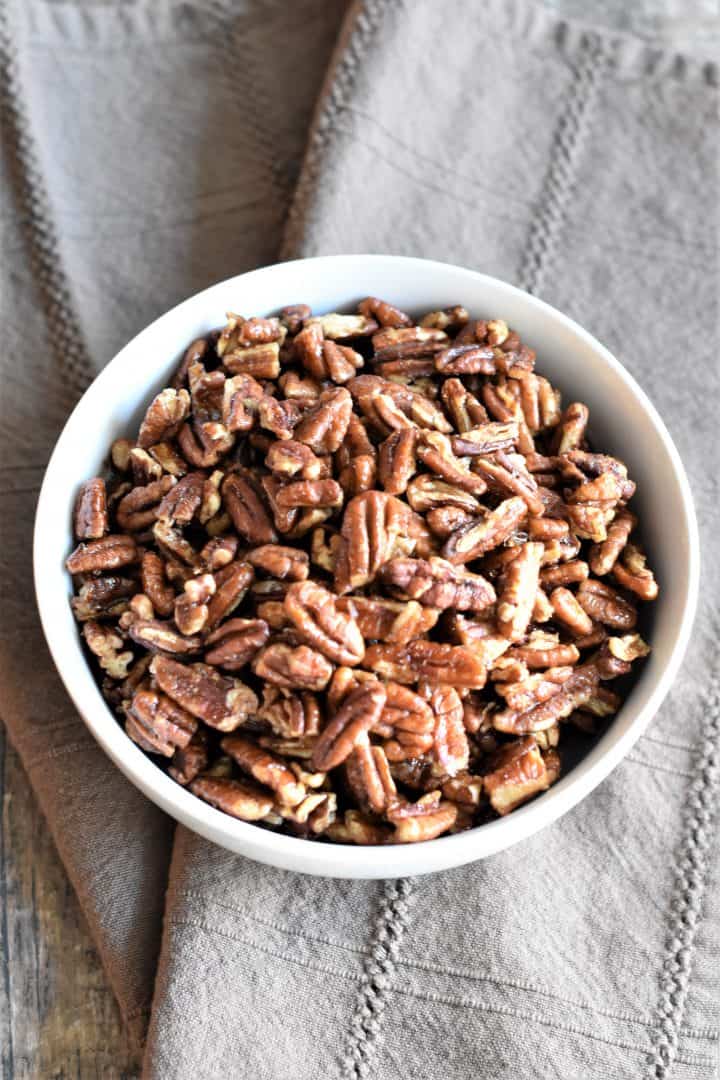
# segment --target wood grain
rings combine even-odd
[[[76,898],[64,872],[48,830],[18,758],[6,741],[4,730],[0,724],[0,794],[3,800],[0,827],[0,1079],[7,1080],[128,1080],[139,1076],[139,1064],[126,1045],[116,1004],[105,979]]]

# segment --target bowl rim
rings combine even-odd
[[[90,384],[64,424],[47,464],[36,508],[33,545],[33,565],[36,600],[45,637],[57,671],[71,699],[94,738],[127,778],[161,809],[197,833],[237,853],[276,867],[327,877],[387,878],[438,871],[475,861],[505,849],[534,834],[570,810],[610,774],[643,733],[668,692],[680,666],[690,638],[698,597],[700,563],[698,529],[690,487],[680,456],[657,410],[637,382],[605,346],[574,320],[551,305],[503,280],[447,261],[381,254],[329,255],[272,264],[225,279],[195,293],[152,321],[121,348]],[[82,676],[68,671],[62,654],[64,634],[53,626],[50,597],[61,581],[65,588],[67,571],[44,558],[43,535],[52,524],[47,497],[66,441],[89,395],[100,395],[112,369],[122,363],[126,354],[139,348],[144,340],[198,304],[211,302],[213,294],[281,270],[290,271],[311,264],[363,266],[369,270],[386,263],[409,272],[419,264],[445,274],[453,270],[481,285],[497,286],[581,339],[613,371],[645,414],[667,454],[680,497],[688,543],[687,579],[682,609],[669,659],[651,688],[646,702],[625,731],[608,740],[613,728],[608,729],[577,766],[541,796],[504,817],[460,833],[414,844],[376,847],[310,842],[235,819],[210,806],[173,781],[127,736],[103,698],[86,660]]]

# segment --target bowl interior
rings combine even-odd
[[[697,588],[697,535],[689,490],[682,466],[666,430],[649,401],[623,368],[594,338],[556,310],[505,283],[459,267],[422,260],[387,256],[336,256],[281,264],[227,280],[184,302],[143,331],[120,352],[93,383],[68,421],[48,467],[38,506],[35,540],[35,577],[40,613],[50,648],[65,685],[96,738],[126,775],[163,809],[193,829],[231,849],[284,868],[344,877],[379,877],[436,870],[486,856],[534,832],[570,808],[608,773],[642,732],[673,679],[689,636]],[[150,397],[165,385],[189,341],[222,324],[227,310],[247,315],[269,313],[289,303],[307,302],[315,311],[346,310],[367,294],[380,295],[414,314],[457,303],[465,305],[474,317],[503,317],[538,354],[537,369],[562,390],[564,403],[579,399],[591,408],[590,438],[597,447],[624,460],[639,488],[634,503],[642,523],[644,542],[662,590],[648,630],[654,648],[638,677],[631,694],[607,732],[574,769],[545,794],[507,817],[466,833],[406,847],[368,849],[317,843],[280,835],[226,817],[176,785],[127,738],[103,700],[87,664],[68,601],[72,585],[63,563],[72,545],[71,510],[78,483],[101,470],[112,439],[136,431]]]

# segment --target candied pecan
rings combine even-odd
[[[113,441],[110,450],[110,458],[113,467],[120,472],[126,472],[130,466],[130,457],[133,447],[133,443],[129,440],[125,438],[118,438]]]
[[[499,451],[513,450],[518,441],[519,434],[517,423],[512,421],[505,423],[487,421],[464,430],[462,434],[451,437],[451,444],[454,452],[459,456],[475,456],[495,454]]]
[[[326,478],[330,472],[326,459],[315,455],[308,445],[293,440],[286,440],[273,443],[269,448],[266,455],[266,463],[269,469],[283,478],[290,478],[299,477],[304,480],[312,481]]]
[[[145,450],[136,447],[131,450],[129,457],[129,464],[134,483],[137,486],[147,484],[160,478],[163,472],[162,466]]]
[[[198,724],[197,720],[167,696],[147,690],[137,690],[126,712],[126,733],[145,750],[167,757],[172,757],[176,749],[186,747],[197,730]]]
[[[508,745],[499,752],[492,771],[484,776],[484,787],[491,804],[498,814],[505,815],[536,794],[547,789],[556,779],[559,773],[559,761],[556,755],[551,757],[549,753],[545,759],[541,753],[533,736],[527,736]]]
[[[111,570],[134,563],[138,560],[138,551],[136,543],[132,537],[124,535],[109,535],[98,539],[79,544],[66,561],[66,568],[72,574],[86,574],[94,572]]]
[[[346,389],[341,387],[322,392],[315,404],[305,412],[294,433],[294,439],[307,445],[317,454],[334,453],[342,443],[347,431],[352,411],[352,397]]]
[[[122,614],[128,606],[128,599],[137,589],[137,583],[131,579],[115,575],[109,575],[98,577],[91,577],[82,584],[77,595],[70,600],[75,619],[82,622],[92,619],[102,619],[116,617]]]
[[[350,315],[335,313],[330,313],[322,316],[314,316],[306,319],[304,323],[305,327],[318,325],[326,338],[341,340],[356,337],[367,336],[374,333],[378,328],[378,322],[364,314]]]
[[[189,787],[192,793],[227,814],[245,821],[261,821],[269,815],[273,808],[274,803],[272,793],[252,783],[229,778],[201,775],[190,782]]]
[[[444,331],[435,328],[410,326],[397,328],[387,327],[374,334],[372,339],[375,359],[381,361],[419,357],[436,353],[446,347],[448,339]]]
[[[415,639],[407,644],[383,644],[370,646],[366,651],[364,662],[367,667],[381,676],[405,684],[410,684],[422,679],[433,684],[446,684],[464,688],[479,689],[485,685],[487,669],[474,650],[468,647]]]
[[[279,489],[276,499],[279,507],[286,510],[297,507],[326,507],[337,508],[343,504],[343,491],[337,481],[330,479],[319,479],[317,480],[305,480],[291,481]]]
[[[259,382],[249,374],[240,374],[226,380],[224,386],[222,409],[222,417],[223,423],[229,432],[250,432],[257,422],[260,404],[265,399],[265,392]]]
[[[619,560],[615,562],[612,570],[613,576],[619,585],[646,601],[653,600],[657,597],[659,589],[652,572],[646,565],[646,555],[634,544],[627,543]]]
[[[592,632],[593,622],[571,591],[563,587],[556,587],[550,595],[550,600],[554,614],[554,618],[564,624],[579,638]]]
[[[138,434],[137,445],[144,450],[160,442],[170,441],[179,431],[190,411],[191,398],[187,390],[167,388],[161,391],[153,400],[147,410]]]
[[[347,346],[339,346],[333,341],[325,340],[321,326],[315,323],[306,326],[297,336],[294,343],[295,351],[305,369],[317,380],[330,380],[337,383],[343,383],[354,377],[357,369],[363,366],[364,361],[361,355]]]
[[[372,729],[380,717],[386,701],[386,692],[381,683],[374,681],[360,686],[345,698],[340,708],[321,732],[314,749],[311,760],[313,769],[327,771],[340,765],[349,755],[362,735]]]
[[[392,840],[397,843],[411,843],[427,841],[435,838],[446,832],[455,825],[458,815],[458,808],[452,802],[442,801],[436,806],[430,808],[425,812],[417,813],[413,815],[395,819],[395,832]]]
[[[487,485],[483,479],[470,471],[461,459],[457,458],[453,452],[450,438],[438,431],[423,431],[417,445],[416,454],[426,467],[454,485],[475,495],[481,494],[487,489]]]
[[[477,519],[451,533],[442,550],[442,555],[452,563],[461,563],[471,561],[504,543],[527,515],[527,505],[522,497],[516,496],[504,501],[483,518]]]
[[[300,635],[317,649],[336,663],[353,666],[360,663],[364,656],[365,648],[363,637],[353,616],[339,609],[334,595],[318,583],[311,581],[300,581],[291,585],[284,599],[285,610]]]
[[[185,458],[188,462],[197,468],[211,468],[218,464],[220,458],[232,448],[235,436],[222,423],[215,421],[184,423],[178,435],[178,443]]]
[[[607,642],[607,646],[612,656],[624,662],[631,662],[638,658],[642,658],[649,654],[649,647],[638,634],[632,634],[621,637],[610,637]]]
[[[318,701],[314,694],[308,692],[294,693],[268,685],[263,692],[263,702],[258,714],[258,718],[267,722],[275,733],[283,738],[290,739],[317,735],[320,729],[321,715]]]
[[[551,587],[568,585],[581,582],[587,579],[589,575],[589,569],[588,564],[581,560],[572,560],[561,564],[543,569],[540,575],[540,580],[543,585]]]
[[[202,772],[206,769],[209,761],[208,742],[207,736],[203,730],[197,730],[185,746],[176,746],[167,772],[180,786],[187,786]]]
[[[395,497],[376,491],[356,495],[345,508],[341,532],[342,542],[338,550],[335,565],[335,590],[341,594],[362,587],[372,581],[380,567],[395,554],[398,540],[408,529],[410,512],[407,506]]]
[[[559,690],[524,711],[509,709],[494,715],[493,726],[498,730],[509,733],[520,734],[543,730],[550,727],[558,721],[570,715],[574,709],[580,707],[595,694],[600,676],[597,663],[589,663],[572,669],[572,673],[563,682]]]
[[[413,601],[399,602],[373,597],[348,596],[339,598],[337,602],[339,610],[353,615],[364,638],[374,640],[403,644],[415,638],[421,637],[435,625],[439,616],[439,610]]]
[[[625,546],[636,523],[636,517],[624,508],[617,513],[607,529],[607,535],[605,540],[591,548],[589,563],[593,573],[599,576],[603,576],[609,573],[612,569]]]
[[[223,677],[207,665],[197,663],[189,666],[158,654],[150,664],[150,670],[161,690],[190,713],[211,727],[224,732],[233,731],[257,712],[258,700],[252,690],[238,679]]]
[[[429,510],[426,515],[426,522],[432,533],[441,540],[446,540],[450,534],[465,525],[469,524],[477,516],[457,506],[442,505]]]
[[[148,453],[157,463],[161,467],[162,471],[179,478],[185,475],[188,470],[188,465],[172,444],[167,442],[161,442],[149,448]]]
[[[306,790],[303,784],[299,783],[294,773],[283,760],[242,735],[232,734],[222,739],[221,748],[245,771],[249,773],[255,780],[273,790],[281,803],[291,806],[296,805],[305,797]]]
[[[357,803],[363,810],[381,814],[397,796],[397,790],[389,768],[387,757],[382,747],[370,745],[367,735],[357,741],[352,751],[345,761],[346,778]]]
[[[256,675],[270,683],[281,688],[319,691],[325,688],[331,677],[333,668],[324,655],[316,650],[304,645],[293,647],[281,642],[268,644],[254,659],[252,667]]]
[[[171,386],[175,389],[180,389],[187,381],[190,367],[203,361],[206,356],[210,346],[208,340],[204,338],[199,338],[192,342],[185,352],[182,360],[171,380]]]
[[[384,328],[395,328],[408,327],[412,325],[412,321],[409,316],[390,303],[376,297],[367,297],[358,304],[358,312],[370,319],[374,319]]]
[[[109,530],[105,481],[97,476],[81,486],[75,502],[74,513],[74,528],[76,540],[89,540],[102,538]]]
[[[381,716],[382,723],[386,725],[402,740],[405,734],[418,735],[433,735],[436,723],[435,714],[430,704],[419,694],[396,682],[388,682],[386,686],[386,703]]]
[[[457,485],[429,474],[424,474],[416,477],[410,481],[407,490],[407,499],[414,511],[424,513],[434,508],[452,506],[474,514],[479,513],[481,508],[477,498],[468,491]]]
[[[128,667],[133,659],[132,651],[121,652],[125,643],[123,637],[112,628],[93,620],[84,621],[82,632],[88,647],[93,654],[98,657],[100,666],[112,678],[118,680],[125,679],[128,673]]]
[[[387,828],[377,824],[367,816],[352,810],[347,810],[343,816],[343,820],[333,822],[326,831],[326,835],[332,840],[342,843],[351,843],[374,846],[383,844],[391,840],[391,834]]]
[[[178,481],[173,477],[166,474],[159,479],[144,486],[135,487],[118,502],[115,513],[118,525],[123,529],[129,532],[139,532],[154,524],[165,496]]]
[[[191,472],[171,486],[157,508],[156,515],[158,519],[163,519],[169,522],[183,526],[189,524],[195,516],[202,503],[204,486],[206,479],[201,472]]]
[[[501,632],[512,641],[519,641],[525,634],[531,619],[536,599],[543,546],[536,542],[528,542],[521,549],[518,555],[509,565],[504,572],[501,591],[498,598],[497,615],[498,626]]]
[[[174,606],[174,616],[177,627],[185,635],[195,635],[201,632],[206,626],[209,614],[208,603],[216,590],[216,583],[212,574],[205,574],[190,579],[184,583],[184,592],[176,598]]]
[[[480,805],[483,795],[483,778],[472,774],[466,771],[462,771],[455,776],[444,781],[442,785],[442,795],[449,801],[464,807],[476,808]]]
[[[473,343],[454,343],[438,352],[435,358],[435,367],[438,372],[448,375],[466,375],[475,374],[492,375],[497,371],[494,348],[490,346],[483,346]]]
[[[148,595],[156,612],[163,617],[168,617],[173,613],[175,604],[175,592],[165,581],[165,562],[153,551],[144,551],[141,558],[141,579],[143,592]]]
[[[309,557],[306,552],[295,548],[272,544],[267,544],[253,549],[248,553],[247,560],[254,567],[262,570],[280,580],[299,581],[305,580],[309,573]]]
[[[237,607],[243,599],[254,578],[253,568],[246,562],[234,562],[227,565],[217,572],[214,577],[216,589],[208,605],[207,629],[213,629]]]
[[[584,404],[575,402],[569,405],[562,414],[555,436],[555,452],[560,455],[582,447],[589,418],[589,410]]]
[[[164,520],[157,520],[153,526],[152,534],[158,548],[168,559],[166,570],[170,578],[170,569],[172,561],[178,560],[191,568],[195,568],[197,561],[197,553],[191,544],[184,536],[180,529],[174,527]],[[184,580],[190,573],[185,573]]]
[[[549,634],[542,631],[533,631],[526,642],[522,645],[513,647],[509,655],[522,662],[530,669],[555,667],[575,664],[580,656],[576,644],[561,644],[557,634]]]
[[[223,502],[238,533],[248,542],[254,545],[276,542],[277,537],[256,482],[248,470],[239,470],[226,474],[221,486]]]
[[[304,321],[312,316],[312,309],[306,304],[302,304],[287,305],[280,310],[279,318],[282,325],[285,326],[290,335],[296,335],[301,328]]]
[[[524,458],[521,454],[508,454],[503,451],[499,451],[491,457],[481,456],[473,460],[473,469],[479,473],[491,489],[503,494],[518,495],[524,499],[531,514],[539,517],[544,511],[544,505],[534,478],[525,467]]]
[[[581,583],[577,596],[579,603],[584,610],[594,621],[619,630],[631,630],[637,622],[637,612],[634,606],[609,585],[599,581],[590,579]]]
[[[196,654],[200,651],[201,641],[199,637],[188,637],[177,631],[171,623],[151,618],[140,618],[132,617],[127,628],[130,635],[135,642],[152,652],[160,652],[179,656]]]
[[[483,577],[457,568],[443,559],[433,556],[429,560],[408,558],[392,558],[380,570],[380,578],[387,586],[409,598],[439,609],[452,608],[458,611],[466,610],[481,611],[495,602],[496,596],[493,586]]]
[[[559,692],[564,684],[572,676],[573,667],[557,667],[533,674],[525,673],[524,677],[511,681],[501,682],[496,687],[497,692],[505,701],[510,710],[522,713],[547,700]],[[502,730],[502,714],[496,714],[498,718],[495,728]]]
[[[425,315],[420,319],[419,324],[422,327],[427,327],[445,330],[449,329],[454,330],[460,329],[468,323],[469,317],[467,310],[462,305],[455,305],[444,309],[430,312]]]
[[[277,439],[284,440],[292,438],[294,428],[300,419],[301,411],[298,405],[294,401],[279,400],[272,396],[266,394],[259,402],[257,415],[259,426],[271,432]]]
[[[338,480],[346,498],[351,498],[375,487],[377,469],[375,455],[362,455],[350,461],[339,473]]]
[[[462,434],[470,431],[477,426],[486,424],[488,417],[487,412],[484,407],[459,378],[451,378],[445,380],[442,385],[440,395],[456,431]]]
[[[417,437],[413,429],[405,429],[392,432],[383,442],[379,448],[378,461],[378,477],[382,486],[387,493],[393,495],[399,495],[405,492],[409,482],[416,470],[415,442]]]
[[[468,767],[469,747],[463,719],[463,704],[457,692],[452,686],[433,687],[427,695],[435,717],[434,740],[434,754],[436,762],[433,769],[438,775],[453,776]]]

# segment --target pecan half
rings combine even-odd
[[[434,556],[427,560],[408,558],[394,558],[387,562],[380,571],[381,580],[393,590],[409,598],[439,609],[452,608],[458,611],[470,610],[480,611],[492,605],[496,599],[495,589],[484,577],[457,568],[443,559]]]
[[[100,666],[111,678],[119,680],[125,679],[128,673],[128,667],[134,659],[132,651],[121,651],[125,643],[123,637],[110,627],[93,620],[89,620],[84,623],[82,632],[88,647],[98,659]]]
[[[559,772],[559,760],[550,751],[545,758],[541,753],[533,736],[529,736],[509,745],[499,752],[494,769],[484,776],[484,787],[493,808],[501,815],[505,815],[540,792],[546,790],[554,782]]]
[[[322,586],[312,581],[301,581],[291,585],[285,597],[284,604],[286,613],[296,628],[297,632],[313,646],[336,663],[353,666],[361,662],[365,652],[363,636],[353,616],[339,609],[334,595]]]
[[[333,453],[340,447],[346,435],[352,411],[352,398],[346,389],[339,388],[322,392],[317,403],[307,410],[294,432],[294,439],[307,445],[316,453],[321,454]]]
[[[190,713],[211,727],[224,732],[233,731],[257,712],[258,700],[252,690],[239,680],[221,676],[211,668],[203,664],[186,665],[157,654],[150,665],[150,670],[161,690]]]
[[[237,532],[249,543],[256,545],[275,542],[277,537],[257,484],[249,473],[245,470],[228,473],[221,484],[222,499]]]
[[[124,535],[110,535],[99,539],[80,544],[66,560],[66,568],[72,574],[84,574],[115,569],[135,563],[138,559],[138,550],[134,538]]]
[[[637,612],[634,606],[611,587],[599,581],[587,580],[580,584],[577,596],[578,602],[591,619],[604,625],[621,630],[631,630],[637,623]]]
[[[281,803],[290,806],[297,805],[304,797],[306,793],[304,785],[298,782],[296,775],[283,760],[242,735],[232,734],[221,740],[221,748],[245,771],[249,773],[255,780],[273,790]]]
[[[442,550],[442,556],[452,563],[463,563],[473,560],[497,547],[508,539],[527,515],[527,506],[522,498],[516,496],[502,502],[482,519],[477,519],[453,532],[446,542]]]
[[[469,689],[480,689],[485,685],[487,670],[472,648],[422,640],[415,640],[405,644],[391,644],[373,645],[366,650],[364,662],[366,667],[383,677],[405,684],[411,684],[419,680],[424,680],[432,684],[446,684]]]
[[[137,445],[143,449],[148,449],[158,443],[170,441],[178,432],[189,414],[191,398],[187,390],[167,388],[161,391],[153,400],[147,410],[138,434]]]
[[[319,691],[324,689],[329,681],[333,670],[332,666],[323,654],[305,645],[294,647],[280,642],[270,644],[260,651],[253,662],[252,667],[256,675],[270,683],[281,688]]]
[[[104,536],[109,530],[105,481],[101,478],[96,477],[82,485],[76,498],[74,510],[74,529],[76,539],[81,540],[98,539]]]
[[[349,596],[338,599],[338,609],[351,615],[355,618],[363,637],[368,640],[375,640],[402,644],[423,636],[436,624],[440,613],[438,609],[422,605],[414,601],[398,602],[384,599],[358,596]]]
[[[181,707],[164,694],[158,694],[152,691],[139,690],[134,695],[126,713],[126,733],[146,751],[168,757],[173,757],[176,749],[187,747],[198,726],[197,720]]]
[[[386,701],[386,691],[379,682],[374,681],[359,687],[348,695],[337,713],[330,720],[319,736],[311,759],[312,765],[315,770],[327,771],[340,765],[349,755],[362,735],[370,731],[379,719]]]
[[[503,634],[512,641],[519,641],[525,634],[531,619],[536,600],[543,547],[538,543],[529,542],[523,546],[517,557],[512,561],[504,572],[502,588],[498,601],[497,614],[498,627]]]
[[[340,594],[365,586],[372,581],[380,567],[395,554],[398,540],[408,529],[410,513],[406,505],[396,498],[381,492],[373,491],[356,496],[348,504],[345,510],[341,532],[342,542],[335,564],[335,589]]]
[[[273,808],[274,802],[272,793],[254,784],[229,778],[200,775],[189,784],[192,793],[227,814],[245,821],[261,821],[269,815]]]

